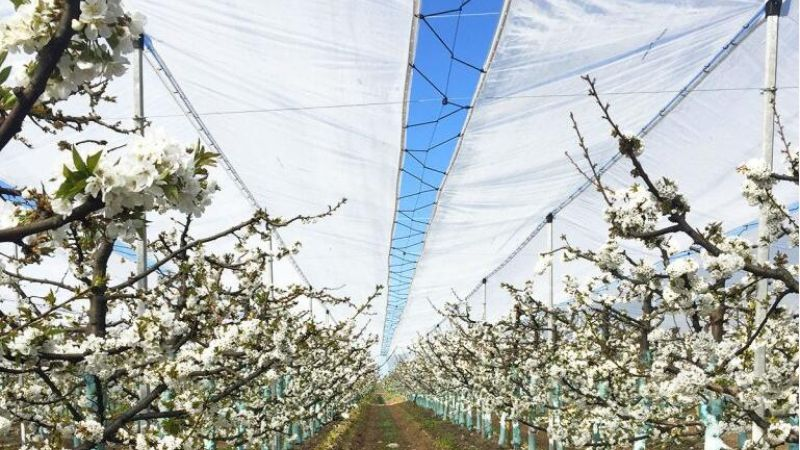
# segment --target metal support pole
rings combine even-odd
[[[521,447],[521,433],[520,424],[518,420],[514,419],[511,424],[511,438],[512,448],[515,450],[519,450]]]
[[[763,98],[762,147],[764,161],[768,169],[772,171],[775,120],[774,113],[777,67],[778,39],[778,29],[779,17],[782,4],[782,0],[768,0],[765,7],[766,21],[766,36],[764,85]],[[759,239],[756,257],[758,262],[764,263],[769,260],[770,245],[766,242],[767,228],[767,217],[765,211],[761,211],[759,222]],[[768,280],[761,280],[757,287],[757,297],[762,302],[757,305],[755,323],[760,323],[766,315],[765,303],[768,293]],[[755,347],[754,374],[757,379],[765,376],[766,362],[766,349],[760,345]],[[755,442],[761,440],[766,431],[754,423],[752,427],[752,437]],[[764,414],[764,407],[762,403],[757,409],[758,414]]]
[[[27,439],[25,422],[24,420],[20,422],[20,443],[24,445],[27,441]],[[18,376],[20,388],[21,389],[24,384],[23,374],[21,374]],[[15,247],[15,253],[16,251],[16,245]]]
[[[25,421],[23,419],[20,423],[20,444],[26,444],[27,440]],[[18,256],[19,250],[19,246],[15,244],[13,248],[14,255],[14,259],[16,260],[20,257]],[[22,372],[18,376],[18,382],[21,390],[24,383],[24,378]]]
[[[478,405],[480,406],[476,406],[475,411],[476,418],[475,431],[480,435],[484,434],[483,433],[483,423],[482,410],[482,406]]]
[[[487,319],[487,278],[483,278],[482,280],[483,288],[483,301],[482,320],[485,322]]]
[[[143,68],[143,50],[144,34],[137,41],[134,59],[134,66],[133,70],[134,80],[134,120],[136,124],[137,131],[144,137],[146,121],[144,114]],[[137,271],[141,273],[147,270],[147,245],[146,222],[146,216],[142,216],[142,227],[138,230],[140,239],[137,243],[136,254],[137,252]],[[147,290],[147,277],[143,277],[137,283],[137,288],[144,291]],[[140,300],[137,304],[137,313],[140,314],[144,313],[145,305]]]
[[[507,440],[507,413],[502,411],[499,421],[499,425],[498,440],[497,445],[502,448],[506,446]]]
[[[554,302],[554,270],[553,272],[554,263],[551,262],[548,268],[548,292],[546,305],[549,309],[553,308]],[[552,213],[547,215],[546,219],[548,230],[548,252],[552,252],[554,248],[554,236],[553,221],[554,217]],[[553,342],[555,337],[554,328],[554,319],[551,314],[548,318],[548,336],[551,342]]]
[[[143,136],[145,131],[146,121],[144,113],[144,99],[143,78],[144,56],[143,52],[144,34],[142,34],[136,43],[135,53],[133,59],[134,101],[134,119],[138,133]],[[147,269],[147,246],[146,215],[143,213],[141,217],[142,223],[137,232],[139,238],[136,245],[137,265],[137,273],[144,273]],[[136,303],[136,314],[141,315],[145,313],[146,309],[145,301],[140,297]],[[147,277],[142,277],[136,284],[137,289],[143,292],[148,290],[148,282]],[[146,398],[149,394],[149,387],[145,384],[141,384],[138,389],[139,398]],[[139,429],[140,433],[144,431],[145,422],[139,422]]]
[[[267,243],[269,255],[268,262],[266,269],[266,273],[268,285],[268,289],[271,294],[274,286],[274,255],[273,257],[274,250],[272,234],[273,231],[271,227],[269,230],[270,232],[269,237]]]
[[[536,429],[532,426],[528,426],[527,434],[528,442],[527,450],[537,450]],[[531,407],[528,412],[528,417],[531,424],[535,423],[536,417],[536,412],[535,407]]]
[[[550,450],[560,450],[561,446],[560,442],[554,438],[552,432],[558,423],[559,419],[559,415],[557,409],[559,401],[558,397],[558,380],[552,380],[551,406],[548,421],[548,445]],[[546,307],[551,310],[554,306],[554,262],[552,262],[548,269],[548,291],[546,303]],[[554,215],[551,213],[547,215],[546,220],[548,231],[548,253],[552,254],[554,247]],[[548,317],[548,338],[551,343],[555,343],[556,338],[554,318],[551,313]]]

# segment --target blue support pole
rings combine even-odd
[[[551,406],[548,429],[548,444],[549,450],[563,450],[563,444],[551,434],[553,429],[560,426],[560,416],[559,412],[560,408],[560,391],[561,387],[559,382],[554,380],[552,386],[550,393],[550,400]]]
[[[265,386],[262,390],[262,397],[266,400],[270,400],[272,397],[272,390],[271,386]],[[270,439],[262,439],[260,450],[272,450],[270,443]]]
[[[283,447],[282,436],[282,432],[276,432],[273,437],[273,446],[274,450],[281,450]],[[282,378],[277,379],[273,384],[274,394],[276,399],[280,399],[282,396]]]
[[[502,447],[507,444],[506,434],[507,424],[507,415],[504,411],[501,415],[499,423],[498,445]]]
[[[602,443],[602,439],[601,430],[602,424],[598,422],[592,425],[592,444],[598,445]],[[607,395],[608,387],[608,383],[605,379],[597,383],[597,389],[598,395],[601,399],[605,399]]]
[[[704,450],[720,450],[728,448],[722,440],[721,432],[721,428],[719,423],[722,415],[723,403],[722,398],[712,398],[699,406],[699,413],[701,420],[705,427],[704,436]]]
[[[516,419],[512,421],[512,445],[513,449],[518,450],[521,448],[521,433],[519,421]]]
[[[85,392],[86,398],[90,406],[90,410],[96,418],[102,416],[103,403],[99,392],[100,390],[100,382],[97,376],[90,374],[85,374],[84,376]],[[92,450],[105,450],[105,445],[101,443],[94,446]]]
[[[217,450],[216,440],[215,439],[216,435],[216,431],[213,427],[209,430],[210,438],[204,440],[204,450]],[[204,385],[207,391],[213,391],[214,387],[215,387],[215,383],[213,379],[210,379],[206,381],[205,380]]]
[[[650,426],[647,424],[643,424],[637,437],[638,438],[634,443],[633,450],[645,450],[647,439],[650,433]],[[650,399],[645,396],[645,384],[646,382],[644,378],[639,378],[637,381],[638,390],[641,396],[640,401],[644,403],[645,409],[649,410],[651,404]],[[643,358],[643,364],[650,368],[652,361],[652,356],[649,351],[646,351],[642,358]]]
[[[536,433],[536,429],[530,425],[527,430],[528,450],[536,450],[537,448]],[[531,424],[536,423],[537,413],[535,407],[531,407],[529,411],[529,420]]]
[[[791,425],[797,426],[799,421],[797,415],[793,416],[788,420]],[[788,450],[800,450],[800,445],[797,444],[799,443],[791,443],[789,444],[788,445]]]

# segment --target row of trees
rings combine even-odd
[[[58,145],[68,161],[42,186],[4,186],[0,192],[0,294],[0,435],[10,436],[22,427],[27,430],[24,448],[103,448],[107,443],[142,449],[213,448],[217,443],[252,448],[279,448],[283,441],[314,429],[348,408],[371,386],[376,372],[368,351],[375,341],[355,325],[372,299],[356,302],[302,285],[279,286],[272,283],[271,266],[297,249],[272,247],[275,232],[295,222],[315,221],[335,212],[336,206],[322,214],[281,219],[258,210],[251,218],[212,234],[198,237],[193,228],[219,188],[211,177],[217,158],[200,144],[187,147],[142,124],[109,123],[98,112],[98,105],[113,100],[105,91],[128,68],[128,57],[139,41],[145,19],[124,9],[119,0],[13,0],[15,14],[0,23],[0,151],[12,142],[29,144],[23,133],[57,133],[67,130],[129,135],[126,146],[108,149],[104,140],[81,137]],[[147,245],[151,261],[140,269],[114,255],[121,242],[138,246],[145,218],[165,226]],[[352,308],[352,321],[316,320],[303,306],[310,299],[325,307]],[[158,281],[148,290],[141,282],[149,277]]]
[[[421,395],[458,413],[479,414],[504,413],[509,419],[548,433],[549,438],[568,446],[647,447],[686,448],[704,439],[708,448],[724,448],[723,440],[743,438],[743,449],[766,449],[797,441],[798,359],[797,315],[798,265],[786,254],[777,250],[767,262],[756,259],[757,248],[787,241],[796,250],[798,243],[798,220],[775,194],[778,184],[798,185],[798,154],[786,141],[779,118],[777,122],[786,167],[775,172],[761,160],[748,161],[737,170],[744,176],[743,197],[766,218],[756,241],[724,234],[722,223],[713,222],[701,227],[689,221],[690,204],[672,179],[651,177],[640,158],[645,146],[640,140],[623,132],[597,94],[593,80],[586,78],[595,101],[618,142],[623,161],[631,168],[632,185],[617,187],[605,183],[575,122],[575,130],[586,164],[573,162],[605,200],[608,241],[598,249],[577,248],[563,235],[561,247],[542,255],[542,271],[551,270],[552,256],[561,256],[564,261],[589,261],[595,274],[586,280],[567,275],[562,283],[569,302],[552,308],[532,295],[532,283],[520,288],[506,287],[513,298],[513,311],[495,323],[479,322],[464,304],[450,304],[444,312],[446,322],[416,344],[392,375],[394,382],[404,386],[409,395]]]

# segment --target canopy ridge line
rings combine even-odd
[[[425,121],[406,125],[405,126],[406,129],[411,128],[428,125],[434,124],[438,121],[445,119],[463,110],[471,108],[471,105],[463,105],[452,111],[434,120]],[[408,149],[405,150],[409,151]]]
[[[448,52],[452,60],[460,63],[481,73],[485,73],[485,70],[476,66],[457,57],[455,55],[454,49],[450,47],[432,25],[430,24],[425,16],[419,16],[420,19],[427,27],[436,38]]]
[[[436,119],[428,122],[434,126],[426,148],[422,149],[403,148],[400,172],[405,174],[419,182],[416,194],[405,198],[414,197],[414,206],[406,209],[400,209],[400,197],[397,198],[394,226],[399,225],[422,236],[422,240],[406,248],[422,244],[429,222],[426,220],[421,220],[416,217],[416,213],[432,206],[435,202],[419,207],[420,196],[425,192],[437,192],[439,187],[425,180],[426,172],[447,176],[446,172],[428,164],[428,156],[430,151],[457,139],[460,135],[454,136],[433,145],[433,139],[441,121],[452,116],[457,112],[468,109],[466,106],[448,100],[448,90],[450,85],[453,62],[458,60],[452,47],[448,45],[430,24],[426,22],[421,14],[414,14],[418,21],[423,20],[431,32],[447,51],[450,58],[445,86],[441,88],[412,61],[409,67],[431,86],[441,96],[441,105]],[[408,259],[405,249],[390,245],[388,284],[390,297],[394,302],[387,301],[387,308],[384,320],[383,336],[391,336],[398,321],[393,315],[396,311],[402,313],[412,281],[400,281],[391,277],[395,274],[409,272],[413,275],[419,257],[412,253],[407,255],[413,259]],[[419,175],[413,172],[407,167],[408,161],[407,155],[421,167]],[[458,18],[453,39],[453,48],[457,42],[461,18]],[[444,108],[450,105],[456,106],[455,110],[444,114]],[[423,152],[422,160],[411,152]],[[420,230],[409,225],[419,224],[424,228]],[[404,126],[404,139],[408,138],[406,134],[409,127]],[[470,1],[465,0],[459,10]],[[389,307],[393,308],[390,315]]]
[[[406,126],[400,130],[400,139],[401,143],[398,156],[398,166],[395,190],[395,203],[387,259],[387,294],[386,307],[384,311],[384,323],[381,331],[380,342],[380,348],[384,344],[390,313],[390,307],[393,312],[398,307],[393,304],[392,298],[398,295],[394,290],[393,280],[407,278],[412,279],[404,273],[393,270],[394,251],[405,251],[396,244],[403,240],[406,248],[410,248],[407,240],[425,233],[417,233],[412,230],[407,230],[404,236],[396,236],[398,223],[397,211],[400,207],[400,203],[406,196],[400,195],[402,178],[402,171],[407,139]],[[415,59],[418,29],[418,22],[416,18],[420,10],[420,0],[413,0],[413,14],[411,21],[407,65],[406,75],[404,85],[404,92],[402,118],[402,123],[407,125],[409,118],[409,109],[411,98],[411,83],[414,71],[411,67]],[[421,195],[418,191],[417,196]]]
[[[637,136],[642,139],[660,123],[693,91],[705,80],[710,73],[715,69],[763,22],[765,10],[768,5],[765,4],[743,25],[733,38],[729,40],[689,82],[640,130]],[[512,261],[541,231],[547,223],[547,217],[535,226],[535,228],[504,260],[483,278],[490,278],[495,275]],[[591,186],[591,181],[585,181],[547,215],[555,216]],[[602,175],[612,168],[622,157],[621,153],[617,153],[599,167],[597,175]],[[469,299],[477,293],[483,284],[479,283],[466,295],[465,300]]]
[[[436,12],[423,15],[424,14],[416,14],[416,17],[420,18],[427,17],[433,17],[449,15],[454,15],[451,13],[457,13],[456,16],[462,16],[463,8],[473,0],[462,0],[462,1],[458,8],[454,8],[446,10]]]
[[[154,46],[151,37],[145,34],[142,38],[148,61],[161,81],[180,108],[184,115],[197,132],[199,137],[205,144],[219,155],[225,169],[237,187],[254,209],[268,210],[261,206],[249,188],[238,173],[229,159],[207,127],[183,90]],[[305,285],[311,287],[311,283],[300,267],[292,254],[288,254],[288,258],[293,267]],[[272,232],[281,246],[287,247],[286,243],[275,228]]]
[[[417,264],[424,251],[427,238],[427,231],[436,214],[442,187],[445,183],[458,153],[464,132],[474,109],[473,105],[483,87],[486,73],[493,59],[507,16],[510,0],[504,0],[500,14],[483,67],[468,63],[456,55],[456,50],[461,17],[464,7],[472,0],[463,0],[458,8],[425,15],[417,13],[416,18],[422,22],[438,43],[444,47],[449,56],[446,82],[443,88],[438,86],[414,63],[409,64],[412,69],[441,96],[441,106],[435,120],[406,124],[405,130],[426,126],[433,126],[426,148],[418,149],[405,149],[404,153],[421,165],[421,175],[418,179],[419,185],[416,194],[405,194],[410,198],[414,198],[411,217],[406,214],[401,215],[413,221],[417,212],[432,207],[425,228],[425,232],[420,234],[421,240],[411,245],[400,246],[398,241],[392,240],[390,258],[397,256],[409,256],[417,262],[412,267],[402,272],[410,272],[411,283],[394,286],[389,278],[389,292],[397,291],[402,299],[391,311],[398,313],[398,317],[389,316],[388,303],[381,343],[381,355],[387,355],[394,338],[395,332],[402,322],[408,295],[412,288]],[[479,75],[476,86],[468,105],[463,105],[452,100],[448,94],[454,62],[476,71]],[[456,25],[452,44],[448,44],[426,18],[446,15],[456,13]],[[458,134],[440,142],[434,143],[439,125],[443,121],[462,111],[466,113]],[[447,168],[441,170],[429,168],[428,157],[431,151],[454,141],[455,147]],[[426,184],[431,187],[429,190],[435,197],[429,205],[419,209],[420,198]],[[422,179],[427,172],[440,176],[439,186],[434,187]],[[421,247],[414,255],[407,255],[405,250]],[[421,161],[411,152],[418,152],[423,154]],[[451,111],[444,111],[447,106],[456,108]],[[395,217],[396,223],[401,213],[396,212]],[[410,159],[404,157],[404,162]]]

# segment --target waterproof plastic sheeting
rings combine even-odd
[[[177,2],[137,0],[126,3],[148,16],[145,31],[257,202],[272,214],[286,218],[322,213],[346,197],[347,203],[331,217],[309,224],[294,224],[280,232],[286,244],[303,243],[295,260],[314,288],[331,288],[335,294],[362,301],[385,281],[402,135],[405,93],[414,2],[399,0],[327,2],[322,0],[298,2],[241,0],[224,2],[208,0]],[[17,144],[3,150],[0,179],[15,185],[37,184],[51,175],[59,158],[54,142],[75,135],[69,132],[55,137],[38,135],[31,127],[25,127],[34,147],[31,151]],[[155,127],[165,128],[170,135],[191,144],[198,135],[150,67],[145,67],[145,114]],[[223,188],[195,230],[199,236],[231,226],[251,214],[252,206],[221,169],[215,174]],[[133,114],[133,84],[131,71],[111,87],[119,102],[102,110],[106,116],[129,122]],[[294,269],[284,260],[276,265],[276,283],[283,285],[302,281]],[[125,142],[125,137],[94,129],[85,136],[105,136],[113,144]],[[379,334],[382,317],[373,317],[368,331]],[[384,301],[377,298],[374,311],[380,312]],[[340,310],[342,320],[348,313]]]
[[[611,106],[613,118],[628,132],[634,134],[647,124],[737,35],[744,38],[712,69],[709,75],[646,135],[643,163],[653,176],[672,176],[693,205],[690,220],[699,226],[718,219],[729,230],[754,220],[759,213],[740,198],[741,177],[734,171],[743,161],[761,157],[762,97],[765,33],[760,12],[763,1],[704,2],[612,1],[554,2],[513,0],[495,56],[443,188],[394,344],[399,350],[435,327],[442,319],[434,310],[449,301],[466,298],[476,318],[481,316],[485,294],[489,321],[507,312],[511,300],[499,285],[504,282],[520,285],[533,278],[535,293],[543,300],[547,290],[546,277],[535,277],[533,272],[539,253],[548,250],[548,230],[541,227],[546,215],[567,199],[585,181],[563,154],[567,150],[585,169],[568,114],[573,111],[596,162],[605,163],[617,149],[594,101],[586,96],[587,85],[578,77],[587,73],[596,78],[598,91]],[[780,35],[777,103],[791,142],[797,142],[798,106],[797,102],[798,56],[797,4],[785,5],[780,22]],[[572,244],[592,249],[602,245],[608,235],[602,219],[603,199],[590,188],[555,215],[555,244],[564,233]],[[561,277],[567,273],[586,277],[591,269],[583,264],[555,262],[556,303],[567,300],[561,292]],[[604,177],[613,187],[631,184],[629,163],[620,160]],[[776,164],[781,164],[779,146],[775,145]],[[489,275],[485,292],[479,282]],[[784,198],[795,202],[795,190]],[[756,17],[750,29],[741,28]]]

